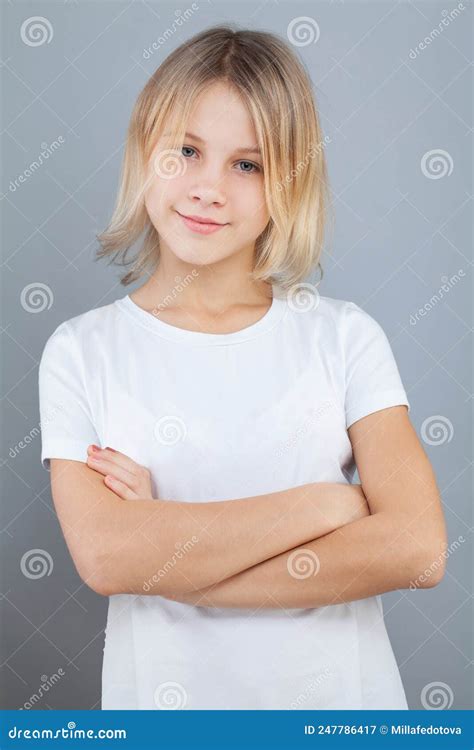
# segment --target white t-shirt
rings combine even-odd
[[[235,333],[217,334],[190,331],[172,326],[140,308],[129,295],[61,323],[48,339],[41,359],[39,379],[43,466],[49,469],[49,457],[86,461],[87,446],[92,443],[117,449],[151,470],[154,497],[193,502],[227,500],[274,492],[312,482],[351,482],[356,468],[346,428],[365,415],[398,404],[410,407],[388,339],[378,323],[354,303],[322,296],[299,308],[274,287],[272,306],[259,321]],[[405,693],[384,622],[381,596],[326,607],[258,610],[200,607],[156,596],[120,594],[109,597],[102,677],[102,709],[407,709]]]

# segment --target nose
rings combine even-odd
[[[202,167],[193,174],[193,180],[190,186],[188,196],[193,203],[201,203],[204,205],[224,205],[226,201],[224,185],[224,180],[218,169],[206,168]]]

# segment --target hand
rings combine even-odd
[[[87,465],[92,469],[104,475],[104,484],[121,498],[125,500],[142,499],[153,499],[150,471],[145,467],[140,465],[124,454],[111,448],[100,449],[96,446],[89,445],[88,450]]]

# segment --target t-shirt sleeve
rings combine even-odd
[[[85,462],[87,458],[87,446],[92,443],[100,444],[93,420],[83,378],[83,369],[79,350],[66,321],[57,328],[47,341],[42,354],[38,372],[40,421],[41,429],[41,461],[45,469],[50,470],[50,458],[70,459]]]
[[[410,406],[390,344],[384,331],[376,320],[354,303],[347,303],[344,329],[345,381],[345,412],[347,430],[354,422],[369,414],[396,405],[406,405],[410,411]]]

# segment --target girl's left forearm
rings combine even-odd
[[[311,608],[361,599],[397,589],[409,588],[411,584],[426,587],[425,583],[417,582],[418,577],[431,565],[437,562],[432,575],[427,579],[430,586],[438,583],[444,557],[437,561],[416,540],[414,530],[410,529],[411,519],[398,518],[384,513],[378,513],[351,523],[311,542],[258,564],[218,584],[176,597],[178,601],[205,607],[232,608]]]

